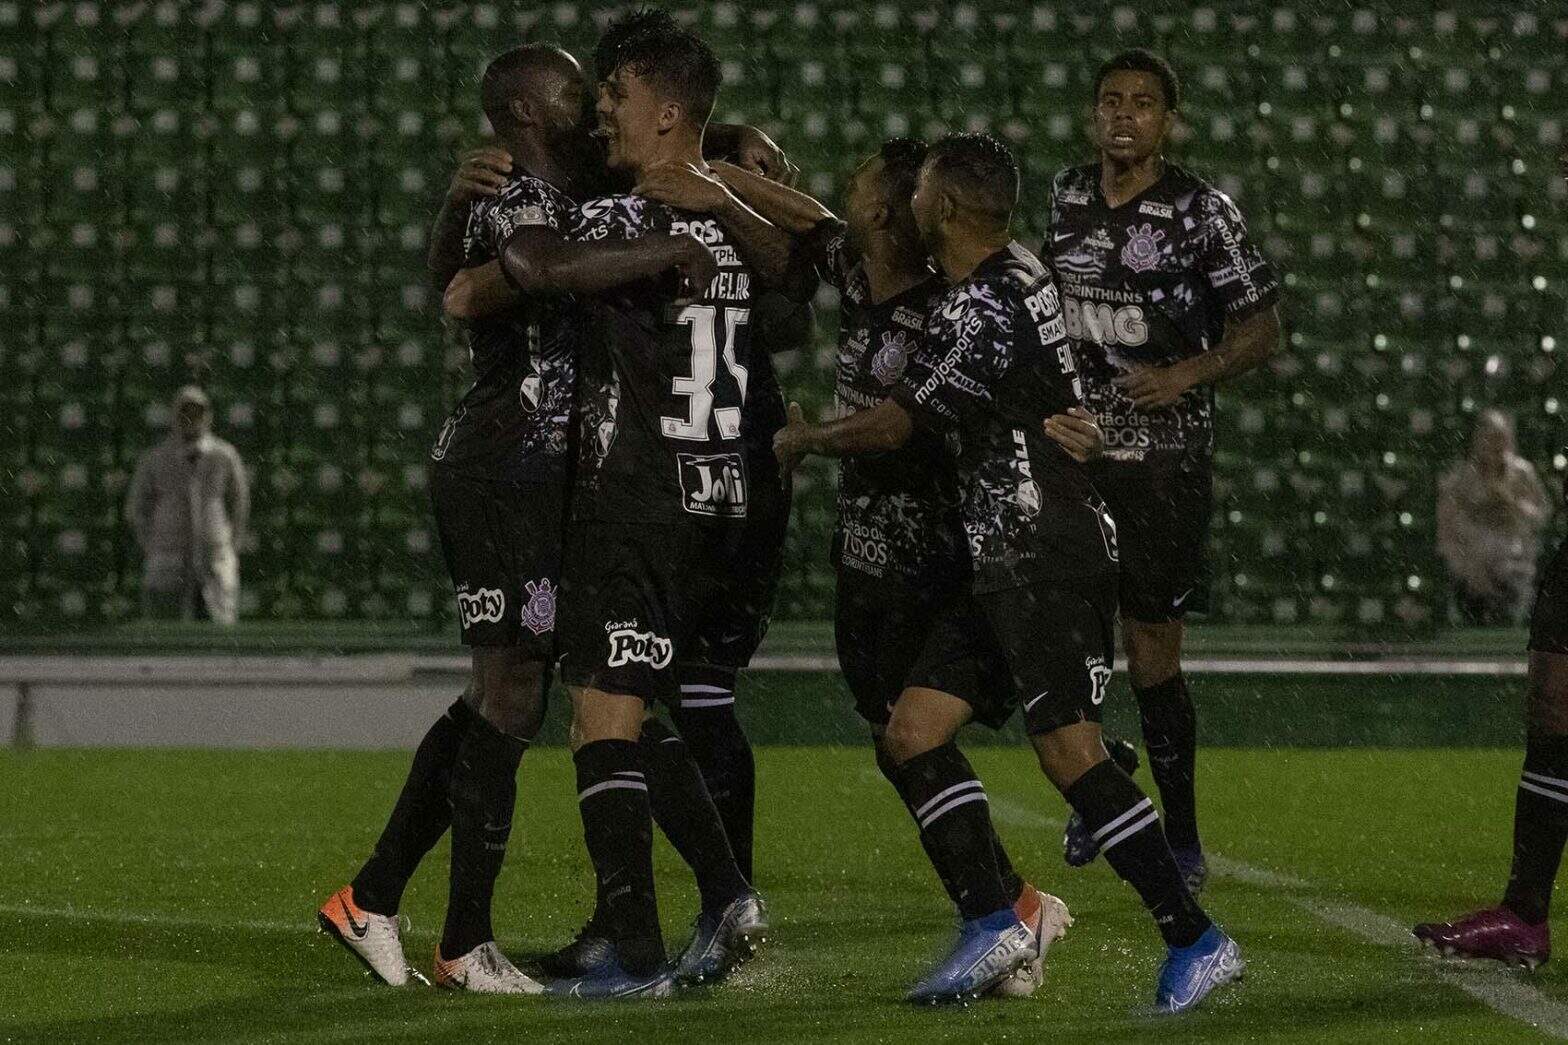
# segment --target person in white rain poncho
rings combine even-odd
[[[239,585],[237,544],[246,528],[250,502],[249,482],[239,455],[231,444],[211,434],[211,408],[207,395],[197,386],[185,386],[173,401],[173,422],[169,436],[140,457],[127,497],[126,512],[144,556],[143,595],[145,613],[150,617],[169,618],[191,616],[230,626],[237,620]]]

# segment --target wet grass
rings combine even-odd
[[[377,988],[336,945],[312,932],[314,906],[351,875],[374,840],[407,764],[404,753],[52,751],[0,755],[0,1040],[302,1040],[796,1041],[1281,1040],[1534,1040],[1538,1032],[1494,1012],[1440,977],[1446,967],[1400,944],[1374,943],[1311,914],[1314,903],[1358,907],[1406,923],[1495,899],[1506,871],[1517,752],[1502,750],[1213,750],[1205,756],[1202,797],[1207,845],[1218,854],[1302,883],[1270,886],[1223,873],[1213,879],[1205,902],[1242,943],[1250,966],[1247,982],[1187,1019],[1157,1020],[1147,1014],[1160,947],[1133,895],[1102,864],[1074,872],[1061,865],[1057,821],[1065,811],[1022,749],[976,749],[1003,835],[1027,876],[1066,899],[1079,921],[1052,953],[1045,985],[1034,999],[943,1011],[912,1010],[897,999],[951,932],[951,916],[904,813],[860,749],[842,747],[761,749],[758,877],[776,916],[776,943],[729,984],[664,1003],[613,1005],[458,997],[431,990]],[[508,951],[522,955],[563,942],[587,912],[591,887],[566,753],[542,748],[525,759],[511,856],[498,888],[497,928]],[[433,852],[407,893],[410,957],[427,969],[444,902],[445,845]],[[696,900],[688,875],[660,842],[661,911],[672,946],[683,942]],[[1552,966],[1518,979],[1557,1004],[1568,1004],[1568,985]]]

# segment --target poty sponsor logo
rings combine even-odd
[[[673,645],[670,640],[651,632],[638,631],[631,628],[621,628],[608,633],[608,639],[610,651],[607,663],[609,667],[620,667],[632,662],[645,663],[656,669],[668,667],[673,655]]]
[[[1170,219],[1174,217],[1174,209],[1171,205],[1152,201],[1145,201],[1138,207],[1138,213],[1165,219]]]
[[[482,588],[473,593],[459,592],[456,595],[462,626],[466,628],[477,623],[502,621],[505,609],[505,593],[497,589]]]
[[[1104,701],[1108,684],[1112,675],[1112,669],[1107,665],[1104,657],[1097,655],[1085,656],[1085,666],[1090,678],[1091,686],[1091,692],[1090,696],[1092,704],[1099,705]]]

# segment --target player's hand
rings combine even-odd
[[[689,234],[671,238],[675,253],[673,266],[680,275],[682,285],[675,303],[684,305],[702,296],[718,274],[719,268],[711,250],[699,240]]]
[[[743,125],[737,133],[737,165],[747,170],[788,186],[793,186],[800,175],[800,170],[769,135],[757,128]]]
[[[1164,367],[1143,367],[1114,379],[1114,383],[1129,395],[1139,409],[1150,410],[1171,405],[1193,384],[1182,367],[1178,364]]]
[[[1045,433],[1062,447],[1072,458],[1080,463],[1086,463],[1098,459],[1104,452],[1104,436],[1093,416],[1085,409],[1076,406],[1071,408],[1064,414],[1056,414],[1042,422]]]
[[[773,443],[774,452],[784,477],[791,475],[806,452],[806,436],[810,427],[804,416],[801,406],[796,402],[789,402],[788,407],[786,424],[775,433]]]
[[[648,197],[678,209],[699,212],[711,212],[719,210],[729,198],[729,190],[720,180],[690,164],[672,164],[659,164],[644,171],[638,183],[632,190],[634,194]]]
[[[504,149],[492,145],[472,150],[462,157],[448,190],[448,199],[455,203],[464,203],[487,196],[495,195],[506,183],[513,168],[511,155]]]

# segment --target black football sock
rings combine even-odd
[[[683,666],[680,672],[681,700],[671,714],[692,758],[700,768],[709,793],[721,819],[739,870],[749,883],[753,880],[753,849],[755,802],[755,766],[752,748],[736,715],[734,691],[736,675],[731,669],[705,666]]]
[[[1513,861],[1503,904],[1528,924],[1535,925],[1547,920],[1553,886],[1568,835],[1568,736],[1541,735],[1529,737],[1523,769],[1516,794]]]
[[[366,911],[389,916],[397,913],[403,893],[418,864],[450,826],[451,812],[449,798],[451,771],[460,743],[475,713],[460,698],[431,726],[417,748],[400,795],[373,852],[352,883],[354,901]]]
[[[690,758],[686,743],[658,718],[645,721],[641,739],[650,802],[654,820],[695,875],[704,911],[719,912],[747,891],[748,885],[738,867],[723,826],[696,763]]]
[[[897,770],[898,787],[922,834],[926,851],[964,920],[975,920],[1011,906],[1018,896],[1004,888],[993,842],[994,835],[985,788],[955,744],[949,743],[905,761]]]
[[[1083,820],[1115,873],[1135,888],[1152,915],[1167,945],[1182,948],[1195,942],[1213,924],[1192,897],[1178,869],[1160,825],[1159,814],[1135,782],[1109,758],[1090,769],[1067,789],[1064,797]]]
[[[992,842],[1002,884],[1005,895],[1016,901],[1023,891],[1023,881],[1016,871],[999,837],[995,834],[993,823]],[[899,789],[897,765],[883,747],[880,738],[873,737],[873,748],[877,767],[895,790]],[[919,836],[922,847],[934,867],[939,867],[937,859],[931,850],[924,832],[920,832]],[[943,884],[956,906],[958,901],[953,884],[943,878]]]
[[[1166,836],[1173,849],[1200,845],[1196,816],[1195,779],[1196,757],[1196,718],[1195,709],[1183,675],[1179,673],[1148,689],[1135,689],[1150,769],[1160,795]]]
[[[574,755],[580,807],[586,846],[595,870],[597,888],[596,911],[593,922],[615,945],[622,966],[633,975],[650,975],[666,959],[658,918],[652,863],[652,814],[639,743],[625,740],[600,740],[583,745]]]
[[[475,714],[458,750],[451,777],[450,793],[452,830],[449,899],[440,950],[443,957],[452,960],[495,938],[490,916],[494,886],[504,861],[516,802],[516,772],[528,742],[501,732],[481,716]]]

